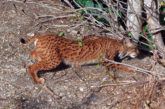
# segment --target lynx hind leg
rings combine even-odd
[[[61,62],[60,58],[56,57],[56,58],[48,60],[43,60],[35,64],[29,66],[28,68],[29,72],[33,78],[35,82],[36,83],[40,83],[38,84],[44,83],[44,79],[43,78],[39,78],[37,74],[38,71],[45,70],[49,70],[57,67]]]

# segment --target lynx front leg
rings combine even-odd
[[[45,70],[49,70],[53,68],[56,68],[60,63],[61,62],[59,58],[58,60],[54,61],[55,60],[51,60],[51,62],[47,61],[44,61],[44,60],[32,65],[28,66],[28,70],[31,75],[33,78],[36,84],[37,83],[41,83],[39,84],[44,83],[44,79],[43,78],[39,78],[37,74],[38,71]]]
[[[132,69],[127,66],[122,65],[118,64],[114,64],[109,62],[102,62],[101,64],[109,68],[110,68],[123,71],[128,72],[134,72],[136,71]]]
[[[85,81],[84,77],[81,77],[79,74],[80,70],[81,72],[82,70],[80,65],[74,65],[73,68],[74,66],[74,71],[76,75],[80,80]],[[84,72],[83,71],[83,73],[84,73]]]

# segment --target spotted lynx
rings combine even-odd
[[[80,46],[77,41],[70,40],[59,36],[53,35],[37,35],[39,36],[34,36],[28,40],[21,39],[22,43],[26,44],[34,40],[35,40],[35,48],[33,51],[29,52],[33,59],[37,60],[38,62],[32,65],[28,66],[28,70],[31,75],[36,83],[44,83],[44,79],[37,76],[37,72],[41,70],[49,70],[55,68],[62,62],[75,66],[80,66],[84,64],[94,63],[93,62],[100,59],[100,57],[106,58],[110,60],[114,60],[114,59],[117,54],[119,58],[122,59],[128,56],[133,58],[137,56],[138,52],[138,51],[135,45],[131,43],[128,39],[121,41],[116,40],[105,37],[101,37],[97,36],[94,37],[86,36],[81,42],[82,45]],[[110,64],[106,62],[102,61],[97,61],[99,64],[112,68],[120,70],[129,72],[133,72],[134,70],[122,65]]]

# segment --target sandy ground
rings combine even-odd
[[[1,0],[0,3],[0,85],[0,109],[49,109],[62,108],[70,109],[68,108],[76,109],[85,108],[92,109],[96,108],[97,109],[123,108],[130,107],[136,105],[130,102],[129,107],[127,103],[130,101],[125,99],[134,96],[136,99],[137,95],[132,95],[129,92],[132,87],[118,85],[110,86],[100,89],[99,86],[106,84],[116,84],[112,78],[106,73],[104,67],[90,66],[83,66],[81,71],[77,73],[85,80],[83,82],[74,72],[73,68],[69,68],[56,71],[48,72],[41,75],[46,80],[45,84],[38,85],[34,83],[26,68],[29,65],[35,62],[29,55],[28,52],[33,49],[33,43],[27,46],[23,45],[19,41],[21,37],[27,39],[33,35],[46,33],[49,32],[57,33],[61,31],[65,33],[64,37],[74,39],[76,38],[75,34],[79,31],[79,35],[85,35],[92,34],[98,30],[91,29],[87,31],[86,23],[83,27],[80,27],[73,29],[65,27],[61,28],[60,26],[58,29],[57,25],[69,25],[78,24],[82,23],[82,20],[78,18],[72,18],[57,20],[51,20],[47,22],[45,21],[50,17],[46,18],[45,17],[38,19],[37,16],[52,15],[56,17],[66,15],[56,10],[57,9],[68,10],[60,5],[64,5],[59,2],[60,1],[53,2],[49,0],[45,2],[34,0],[30,2],[25,3],[21,2],[16,2],[17,0],[6,1]],[[145,80],[146,75],[142,73],[131,73],[116,71],[117,75],[117,81],[127,81],[129,82],[135,80]],[[152,61],[149,56],[145,58],[132,60],[128,61],[124,61],[133,65],[144,68],[149,68]],[[156,67],[160,73],[164,73],[164,68],[158,64]],[[108,72],[113,75],[113,71]],[[125,96],[125,95],[129,95],[125,98],[121,98]],[[42,4],[48,4],[43,6]],[[53,7],[56,9],[51,8]]]

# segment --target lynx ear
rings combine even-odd
[[[123,41],[123,43],[126,47],[130,47],[134,46],[134,45],[129,38],[125,38]]]

